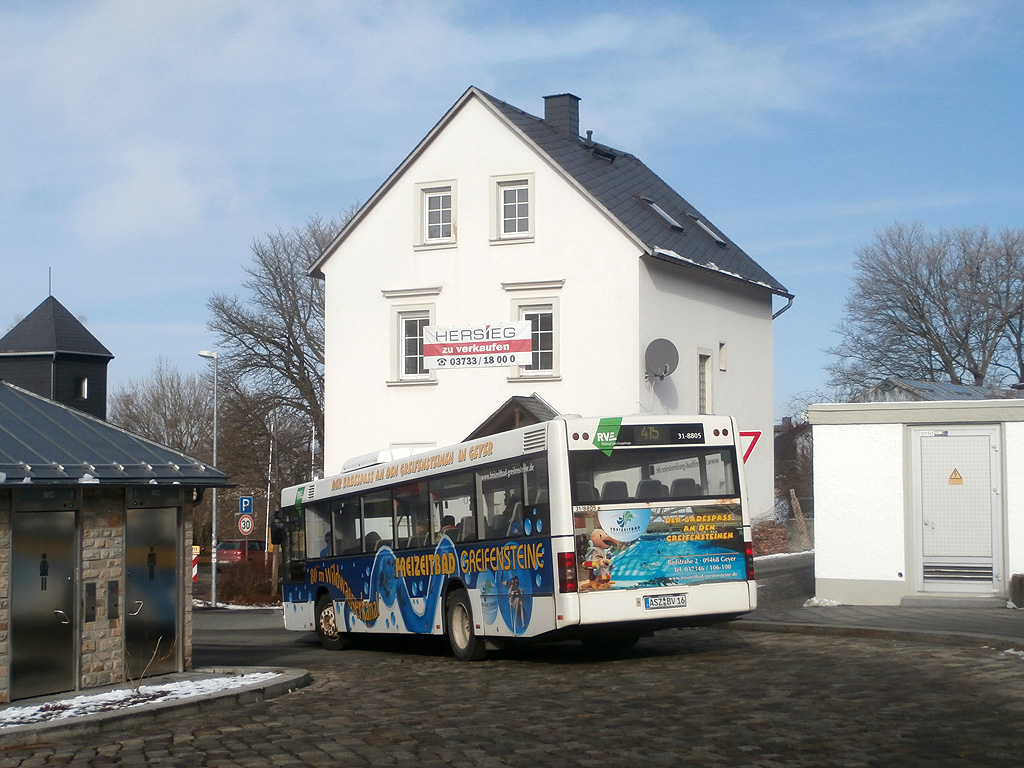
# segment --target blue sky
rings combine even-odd
[[[598,140],[637,155],[795,294],[794,307],[776,321],[776,400],[780,414],[796,394],[825,387],[826,348],[835,344],[855,251],[891,223],[921,221],[929,228],[987,225],[994,229],[1024,227],[1024,2],[965,0],[906,2],[484,2],[480,0],[282,3],[100,0],[95,2],[0,2],[0,248],[0,333],[46,298],[51,267],[53,292],[116,356],[109,369],[111,390],[150,375],[160,356],[187,373],[202,369],[196,351],[213,346],[205,305],[211,292],[238,294],[251,242],[267,232],[300,225],[312,214],[331,216],[368,197],[470,84],[536,115],[543,113],[542,96],[569,91],[581,97],[581,126]]]

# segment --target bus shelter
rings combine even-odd
[[[0,702],[115,683],[187,669],[191,666],[191,572],[192,510],[207,489],[229,486],[227,476],[204,462],[132,434],[92,416],[0,381]]]

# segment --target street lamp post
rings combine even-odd
[[[218,536],[218,515],[217,488],[212,488],[212,521],[211,544],[211,606],[217,608],[217,558]],[[214,366],[214,396],[213,419],[213,464],[215,468],[218,460],[218,401],[219,397],[218,384],[218,377],[219,357],[216,351],[203,350],[197,353],[201,357],[213,360]]]

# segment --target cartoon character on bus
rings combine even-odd
[[[583,566],[588,570],[589,580],[585,586],[593,590],[607,589],[611,584],[612,556],[616,542],[602,528],[595,528],[591,533],[589,538],[590,544],[584,559]]]

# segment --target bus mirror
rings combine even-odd
[[[283,522],[276,521],[271,524],[270,533],[271,544],[276,546],[283,544],[285,533],[285,527]]]

